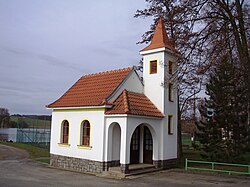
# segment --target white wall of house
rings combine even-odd
[[[171,75],[169,75],[169,61],[173,61],[173,74],[175,70],[177,58],[169,52],[165,52],[164,55],[164,60],[165,64],[164,69],[165,67],[164,74],[166,83],[167,83],[165,87],[164,102],[164,113],[166,117],[165,118],[163,123],[167,125],[162,126],[164,127],[163,133],[163,137],[166,142],[163,147],[163,160],[168,159],[176,158],[177,156],[177,131],[178,111],[177,91],[176,84],[175,80],[171,80]],[[168,115],[172,115],[173,117],[173,134],[169,135],[168,132]],[[169,97],[168,84],[170,82],[174,84],[173,88],[173,101],[169,101]]]
[[[155,105],[163,114],[164,112],[164,101],[163,103],[164,95],[164,90],[161,84],[164,82],[164,70],[163,66],[164,62],[164,51],[158,52],[160,50],[149,50],[153,52],[149,53],[146,51],[141,52],[141,53],[143,57],[143,79],[144,89],[144,93]],[[150,61],[155,61],[153,60],[157,60],[157,73],[155,74],[150,74]]]
[[[103,161],[103,144],[104,132],[103,134],[104,128],[104,109],[89,109],[91,110],[81,109],[71,110],[54,110],[52,114],[51,138],[50,152],[52,154],[88,159],[98,161]],[[91,126],[90,135],[90,149],[79,147],[80,143],[80,132],[81,124],[83,120],[88,120]],[[61,125],[64,120],[68,120],[69,124],[69,146],[65,146],[60,144],[61,136]]]
[[[171,80],[171,75],[168,74],[169,69],[169,61],[176,62],[176,56],[171,53],[164,48],[150,50],[146,51],[142,51],[141,54],[143,57],[143,73],[144,93],[156,106],[165,116],[162,122],[160,140],[161,144],[159,144],[160,148],[162,152],[160,160],[164,160],[168,159],[177,158],[177,113],[178,115],[177,108],[178,105],[177,100],[177,91],[174,80]],[[152,60],[157,60],[157,74],[150,74],[150,61],[154,61]],[[168,134],[168,115],[173,116],[173,134]],[[170,82],[174,84],[173,98],[173,102],[169,101],[168,84]],[[177,65],[173,64],[173,65],[174,68]]]
[[[104,150],[103,155],[104,161],[120,160],[121,163],[125,158],[125,152],[124,147],[126,144],[126,137],[125,139],[127,128],[127,122],[126,115],[106,115],[104,119],[105,119],[104,129],[105,127],[104,135],[105,133],[104,142]],[[117,134],[116,133],[115,137],[113,136],[115,132],[117,132],[114,127],[117,125],[119,125],[120,129],[120,142],[119,159],[118,157],[113,157],[115,152],[115,155],[117,156],[118,151],[112,149],[117,149],[117,145],[115,148],[113,147],[115,139],[118,140],[119,138]]]

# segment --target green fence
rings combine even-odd
[[[231,173],[242,174],[250,174],[250,165],[237,164],[233,164],[216,162],[198,161],[194,160],[190,160],[186,159],[185,162],[185,170],[195,170],[206,171],[219,172],[223,172],[231,174]]]

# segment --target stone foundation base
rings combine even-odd
[[[121,173],[125,174],[129,173],[129,164],[120,164],[120,160],[106,162],[102,162],[90,160],[79,158],[70,157],[52,154],[50,154],[50,164],[52,167],[56,167],[66,169],[78,171],[83,172],[89,172],[100,173],[104,171],[108,171],[110,167],[119,166],[121,166]],[[161,160],[153,161],[153,166],[154,164],[155,168],[162,169],[168,169],[173,168],[177,166],[177,159],[170,159],[168,160]]]
[[[85,172],[89,172],[100,173],[104,171],[108,171],[109,167],[118,166],[120,165],[120,160],[107,162],[102,162],[90,160],[79,158],[70,157],[52,154],[50,154],[50,164],[51,166],[60,168],[78,171]]]
[[[163,160],[159,160],[153,161],[153,164],[156,168],[169,169],[177,167],[177,158],[173,159]]]
[[[121,164],[120,166],[121,170],[121,174],[122,173],[126,174],[129,173],[129,164]]]

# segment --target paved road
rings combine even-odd
[[[195,174],[172,171],[164,171],[138,176],[131,179],[126,179],[120,180],[104,178],[80,173],[72,172],[50,168],[47,165],[32,161],[27,158],[27,153],[21,150],[3,145],[0,144],[0,187],[50,187],[48,186],[59,187],[93,187],[103,186],[112,187],[116,186],[133,187],[137,187],[141,186],[148,187],[159,187],[163,186],[174,187],[206,187],[210,186],[231,187],[241,186],[242,187],[250,187],[250,178],[244,178],[228,177]]]

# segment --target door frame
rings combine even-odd
[[[140,126],[137,126],[132,135],[130,145],[130,164],[139,164],[140,162]]]
[[[152,134],[150,130],[147,126],[143,126],[143,151],[142,149],[143,153],[143,163],[149,164],[153,164],[153,139]]]

